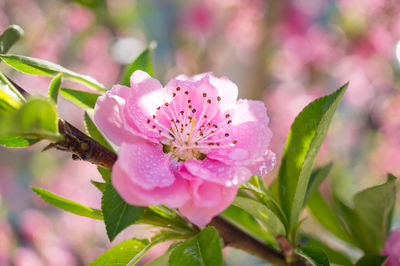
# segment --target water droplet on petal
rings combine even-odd
[[[246,150],[242,149],[238,148],[240,149],[236,149],[229,154],[229,158],[232,160],[244,160],[248,158],[249,156],[249,152]]]

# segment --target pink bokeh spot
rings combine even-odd
[[[197,225],[204,226],[231,204],[237,192],[239,185],[245,182],[253,175],[261,175],[270,171],[275,163],[275,155],[268,149],[272,135],[265,106],[261,101],[237,100],[238,90],[237,86],[225,77],[217,78],[211,73],[204,73],[192,77],[180,76],[169,81],[164,88],[160,82],[142,71],[137,71],[132,74],[130,87],[116,85],[103,96],[99,97],[95,109],[94,120],[106,137],[119,147],[118,158],[112,169],[112,183],[121,196],[130,204],[141,206],[164,204],[171,208],[177,208],[181,214]]]

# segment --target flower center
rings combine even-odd
[[[220,95],[214,99],[208,97],[206,92],[202,92],[203,104],[201,114],[196,113],[197,111],[193,106],[193,101],[189,90],[184,91],[178,86],[173,94],[173,100],[157,108],[157,114],[152,116],[152,120],[148,118],[147,123],[149,128],[163,137],[162,143],[164,148],[164,152],[172,154],[171,156],[183,161],[195,159],[200,160],[204,159],[210,150],[235,145],[238,141],[230,139],[229,129],[232,122],[230,114],[226,114],[222,119],[216,117],[220,113],[215,111],[211,113],[211,106],[214,100],[218,105],[221,100]],[[166,119],[170,122],[168,127],[165,122]]]

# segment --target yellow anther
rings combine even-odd
[[[196,120],[193,116],[191,123],[191,127],[188,137],[188,143],[190,140],[191,134],[195,125]]]

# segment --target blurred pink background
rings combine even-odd
[[[17,24],[24,28],[26,36],[11,49],[12,53],[34,56],[61,64],[77,72],[92,76],[109,87],[119,82],[123,66],[131,62],[153,39],[157,42],[154,61],[156,76],[163,81],[182,73],[189,75],[212,70],[217,76],[227,76],[239,86],[240,98],[261,99],[267,106],[273,131],[272,150],[280,156],[292,121],[306,104],[350,81],[349,89],[335,117],[317,161],[318,166],[333,160],[334,168],[329,179],[322,186],[335,188],[343,198],[349,200],[352,194],[368,186],[384,182],[387,171],[400,176],[400,15],[400,2],[396,0],[296,0],[287,1],[237,0],[154,0],[142,1],[120,0],[98,1],[0,0],[0,31],[4,30],[9,24]],[[39,143],[28,149],[16,150],[0,148],[0,265],[86,265],[110,246],[103,223],[63,212],[46,204],[29,189],[31,185],[45,188],[71,199],[93,207],[100,207],[100,193],[88,181],[100,178],[94,166],[84,162],[71,161],[70,155],[52,151],[40,153],[46,143]],[[0,64],[0,70],[6,73],[32,94],[46,94],[49,78],[30,76],[13,71],[4,64]],[[62,99],[59,105],[60,115],[82,129],[82,110]],[[239,265],[245,260],[248,265],[258,265],[259,261],[247,258],[244,254],[229,250],[226,265]],[[131,229],[119,236],[112,244],[135,235],[144,235],[143,229]],[[153,249],[144,262],[163,252],[164,247]],[[63,85],[75,89],[87,89],[72,82]],[[397,208],[393,226],[400,226],[399,212]],[[275,170],[264,178],[270,182],[278,174]],[[310,228],[317,225],[311,221],[304,224]],[[95,3],[93,8],[78,3]]]

